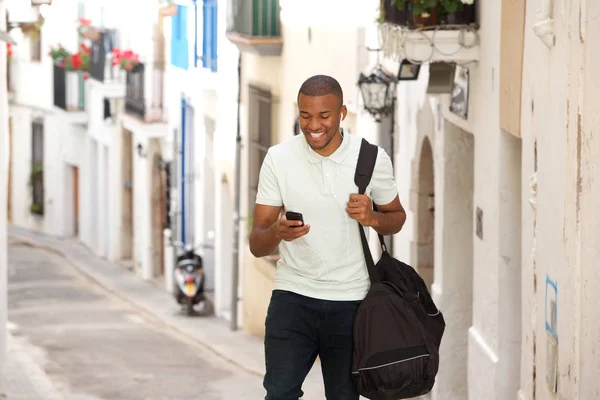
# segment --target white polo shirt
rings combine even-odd
[[[350,218],[346,211],[350,195],[358,192],[354,176],[362,139],[345,131],[341,146],[331,155],[325,158],[311,149],[302,133],[270,148],[261,168],[256,202],[263,205],[282,206],[288,211],[303,213],[304,223],[311,226],[309,234],[290,242],[282,241],[280,245],[281,258],[278,263],[274,289],[285,290],[314,298],[328,300],[362,300],[368,291],[370,284],[363,253],[357,221]],[[384,205],[393,201],[398,194],[390,158],[380,146],[372,180],[365,193],[377,204]]]

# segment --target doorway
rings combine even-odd
[[[436,138],[435,148],[440,150],[439,157],[440,161],[437,170],[436,203],[440,210],[435,209],[436,240],[433,294],[446,318],[446,329],[440,349],[440,371],[446,371],[436,379],[435,393],[453,398],[468,398],[468,344],[469,330],[472,325],[473,293],[474,210],[473,200],[474,192],[474,136],[453,124],[445,120],[443,133]]]
[[[215,287],[215,218],[216,214],[215,203],[216,195],[215,174],[214,151],[214,136],[216,125],[214,119],[205,116],[204,121],[205,127],[204,162],[204,191],[203,212],[204,216],[203,221],[203,231],[204,243],[207,247],[203,248],[203,255],[206,274],[206,291],[214,291]]]
[[[430,291],[434,280],[434,248],[435,216],[434,169],[433,152],[429,138],[425,137],[423,140],[419,158],[418,171],[418,183],[417,192],[418,196],[417,209],[417,271],[423,279]]]
[[[149,156],[151,171],[151,240],[152,244],[151,257],[153,276],[162,276],[164,273],[164,242],[163,238],[164,222],[164,208],[163,189],[166,183],[165,178],[164,169],[162,165],[160,146],[158,139],[151,139],[149,142]]]
[[[122,232],[120,254],[121,260],[133,260],[133,169],[133,133],[127,130],[123,129],[122,140],[122,176],[123,188],[122,193],[121,226]]]

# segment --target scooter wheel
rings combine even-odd
[[[192,301],[189,301],[187,304],[186,309],[188,317],[189,316],[191,316],[195,314],[194,306]]]

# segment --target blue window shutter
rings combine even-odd
[[[218,5],[217,0],[203,0],[203,43],[202,66],[209,69],[213,72],[217,72],[217,31]]]
[[[171,64],[186,70],[188,69],[189,59],[188,50],[187,13],[188,13],[187,6],[177,5],[177,13],[172,20],[171,56]]]

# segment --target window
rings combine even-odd
[[[249,198],[249,211],[252,212],[256,199],[260,169],[263,161],[271,144],[271,106],[272,96],[270,92],[251,86],[249,88],[249,156]]]
[[[203,0],[203,14],[202,25],[203,29],[202,52],[202,67],[209,69],[213,72],[217,72],[217,39],[218,35],[217,30],[218,6],[217,0]]]
[[[35,214],[43,215],[44,211],[44,186],[43,171],[44,159],[43,155],[44,151],[43,138],[43,129],[44,131],[43,121],[39,120],[34,120],[32,123],[32,162],[30,180],[32,191],[32,202],[30,208],[31,212]]]
[[[39,30],[37,33],[31,36],[30,37],[30,49],[31,61],[34,62],[40,62],[41,60],[42,52],[41,45],[42,47],[41,40],[41,33]]]
[[[172,21],[171,53],[171,64],[180,68],[187,70],[189,62],[187,33],[188,29],[187,24],[188,14],[188,10],[187,6],[177,5],[177,14],[173,16]]]
[[[249,125],[248,129],[249,137],[249,147],[248,168],[249,174],[248,213],[252,217],[257,194],[260,169],[268,151],[272,144],[271,136],[272,122],[271,114],[272,110],[272,95],[270,91],[264,90],[253,86],[249,86]],[[277,249],[272,256],[267,257],[267,259],[274,262],[279,259],[279,252]],[[250,232],[253,218],[251,217],[247,219],[249,224],[248,233]]]

